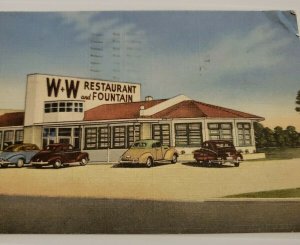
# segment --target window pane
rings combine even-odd
[[[70,136],[71,138],[71,128],[59,128],[58,131],[59,129],[58,134],[58,136]]]
[[[85,131],[85,148],[88,149],[95,149],[97,145],[97,128],[86,128]]]

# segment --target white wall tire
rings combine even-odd
[[[87,165],[88,161],[88,159],[87,158],[83,158],[80,163],[81,166],[83,166]]]
[[[177,163],[177,155],[175,154],[173,154],[171,162],[172,163],[174,164]]]
[[[24,159],[21,158],[17,160],[16,167],[21,168],[24,166]]]
[[[57,169],[61,167],[62,165],[61,161],[58,159],[56,160],[55,160],[53,164],[53,168]]]
[[[149,168],[153,166],[153,159],[150,157],[148,157],[146,161],[146,166]]]

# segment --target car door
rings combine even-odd
[[[66,161],[69,163],[75,162],[77,157],[76,157],[77,155],[76,154],[78,153],[74,152],[73,147],[72,145],[65,145],[63,148],[64,153]]]
[[[157,142],[153,143],[153,146],[155,154],[155,160],[161,160],[163,159],[163,155],[161,143],[160,142]]]

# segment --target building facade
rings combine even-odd
[[[193,100],[183,95],[179,95],[169,99],[154,100],[150,97],[142,101],[140,97],[140,84],[134,83],[125,83],[48,75],[38,74],[28,75],[27,82],[25,112],[9,113],[0,116],[0,130],[1,148],[14,143],[23,142],[34,143],[41,147],[58,142],[73,144],[77,148],[88,152],[92,161],[106,162],[117,161],[122,153],[135,141],[141,139],[155,139],[161,141],[164,145],[175,146],[182,156],[191,154],[193,150],[198,149],[203,141],[213,139],[224,139],[233,141],[234,145],[245,153],[256,153],[253,122],[263,120],[263,118],[255,115]],[[8,121],[8,117],[15,118]]]

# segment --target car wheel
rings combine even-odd
[[[6,168],[8,167],[8,163],[3,163],[1,166],[1,167]]]
[[[236,162],[234,164],[235,167],[239,167],[241,159],[240,157],[237,157]]]
[[[176,162],[177,164],[177,155],[175,153],[172,157],[171,163],[175,164]]]
[[[87,158],[83,158],[80,163],[81,166],[85,166],[88,162],[88,159]]]
[[[62,165],[61,161],[59,159],[55,160],[55,162],[53,163],[53,167],[56,169],[60,168]]]
[[[153,161],[151,157],[148,157],[146,161],[146,166],[149,168],[153,166]]]
[[[24,159],[20,159],[22,158],[18,159],[17,164],[16,162],[16,167],[21,168],[24,166]]]

